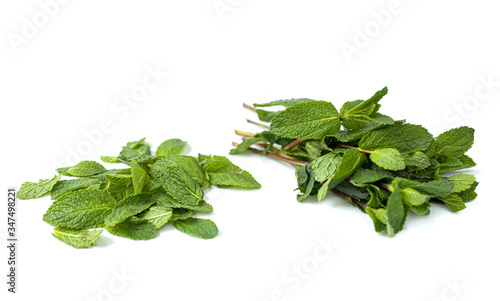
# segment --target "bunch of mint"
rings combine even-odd
[[[298,202],[315,195],[320,202],[329,190],[346,199],[370,216],[377,232],[386,232],[391,237],[402,230],[409,211],[421,216],[430,212],[430,202],[443,203],[455,212],[465,209],[466,203],[476,198],[475,188],[478,184],[474,176],[456,171],[475,166],[474,161],[464,153],[473,145],[474,129],[465,126],[453,129],[434,137],[422,126],[407,123],[403,120],[395,121],[390,117],[379,113],[380,101],[387,93],[386,87],[367,100],[346,101],[338,112],[332,103],[303,98],[299,99],[280,100],[246,107],[256,112],[261,121],[270,122],[270,126],[250,121],[268,129],[258,134],[236,131],[245,140],[240,144],[232,143],[236,146],[230,153],[237,154],[247,150],[263,154],[294,165],[299,191]],[[267,111],[259,107],[284,106],[285,110]],[[262,146],[263,150],[255,149],[252,145]]]
[[[17,195],[19,199],[33,199],[49,194],[54,201],[44,216],[44,221],[56,226],[53,233],[55,237],[77,248],[90,248],[96,243],[105,228],[111,234],[137,240],[146,240],[156,237],[158,229],[169,223],[182,232],[199,238],[208,239],[216,237],[218,233],[217,227],[211,220],[191,217],[197,213],[210,213],[213,209],[211,205],[203,200],[204,194],[202,188],[212,185],[246,188],[259,188],[260,184],[247,172],[235,165],[223,156],[209,156],[199,154],[197,158],[180,154],[187,143],[179,139],[169,139],[160,144],[154,157],[149,146],[143,139],[127,143],[117,157],[104,156],[100,159],[106,163],[126,163],[129,168],[107,170],[100,163],[93,161],[82,161],[74,166],[56,169],[57,175],[51,179],[41,180],[37,183],[25,182],[21,187]],[[77,179],[61,180],[61,176],[75,177]]]

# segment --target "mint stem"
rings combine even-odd
[[[260,154],[264,154],[265,155],[284,162],[291,164],[295,166],[299,166],[310,165],[311,163],[309,162],[292,159],[281,156],[274,153],[269,152],[265,153],[263,151],[252,148],[248,148],[249,151]],[[238,146],[238,144],[234,142],[231,144],[234,146]]]
[[[267,125],[260,123],[247,119],[247,122],[253,124],[257,125],[264,128],[269,129],[269,127]]]
[[[248,109],[254,112],[256,112],[256,109],[253,107],[244,103],[243,102],[243,107]]]
[[[286,151],[289,150],[305,141],[304,139],[297,139],[293,141],[287,145],[282,148],[282,149]]]

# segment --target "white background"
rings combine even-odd
[[[176,137],[189,141],[188,154],[227,154],[233,141],[239,140],[232,130],[260,131],[244,120],[257,118],[240,104],[304,97],[331,101],[339,108],[344,101],[369,97],[387,84],[390,93],[383,99],[381,113],[426,126],[434,134],[462,124],[476,128],[475,145],[468,153],[479,164],[469,171],[479,179],[478,198],[457,215],[436,204],[429,216],[409,216],[404,230],[392,239],[374,232],[370,218],[332,194],[319,204],[313,200],[301,204],[297,202],[293,167],[251,154],[231,156],[231,160],[254,175],[263,188],[251,191],[209,189],[205,194],[216,210],[208,216],[220,227],[219,237],[208,241],[192,238],[168,226],[153,240],[136,242],[104,233],[96,248],[79,251],[51,237],[51,226],[41,220],[52,201],[48,198],[18,201],[18,295],[6,293],[7,249],[0,251],[2,300],[361,300],[375,297],[379,300],[499,300],[499,221],[497,136],[500,87],[499,5],[493,1],[318,1],[209,0],[201,1],[73,1],[49,7],[50,17],[42,8],[43,1],[1,1],[0,8],[0,80],[2,155],[1,182],[5,204],[7,187],[19,187],[22,182],[52,177],[54,167],[67,165],[73,159],[98,160],[100,155],[117,155],[124,143],[144,137],[155,147],[165,139]],[[125,104],[120,97],[139,91],[150,68],[166,73],[141,101]],[[6,204],[0,206],[0,233],[5,244],[6,226]],[[109,123],[106,132],[99,130],[101,123]],[[324,249],[325,242],[335,246]]]

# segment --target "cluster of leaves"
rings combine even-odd
[[[94,161],[83,161],[71,167],[58,168],[56,177],[36,182],[24,182],[17,195],[19,199],[35,199],[49,194],[54,201],[42,219],[56,227],[53,233],[55,237],[77,248],[88,248],[93,246],[105,228],[111,234],[137,240],[148,240],[157,236],[157,230],[169,223],[179,230],[187,234],[205,239],[215,238],[219,231],[211,220],[191,217],[197,213],[210,213],[213,209],[211,205],[203,200],[204,194],[202,189],[211,185],[222,187],[259,188],[260,184],[247,172],[232,163],[227,157],[200,155],[194,157],[180,154],[187,143],[179,139],[169,139],[160,144],[154,157],[149,146],[143,139],[127,143],[118,156],[104,156],[100,159],[106,163],[126,163],[128,168],[107,170],[103,165]],[[62,176],[74,177],[74,179],[61,180]]]
[[[377,232],[387,232],[391,237],[402,230],[409,211],[418,215],[429,214],[431,202],[445,203],[454,213],[467,207],[465,203],[476,198],[475,189],[478,183],[473,175],[455,172],[475,165],[474,161],[464,153],[473,145],[474,129],[465,126],[453,129],[434,137],[422,126],[407,123],[403,120],[396,121],[390,117],[379,113],[380,106],[379,102],[388,91],[385,87],[368,99],[345,102],[339,112],[330,102],[307,99],[280,100],[248,107],[256,112],[261,121],[270,122],[270,129],[257,134],[235,131],[244,136],[244,141],[230,152],[235,155],[247,150],[268,155],[296,166],[296,176],[300,193],[296,198],[300,201],[316,194],[318,200],[325,198],[327,192],[331,191],[345,198],[368,214],[373,221]],[[285,110],[267,111],[260,107],[285,106]],[[262,151],[252,148],[254,144],[265,147]]]

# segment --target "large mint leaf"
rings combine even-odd
[[[138,194],[119,201],[117,203],[115,207],[109,215],[105,219],[106,225],[111,226],[122,222],[128,218],[142,212],[152,206],[155,202],[151,194]]]
[[[60,175],[56,175],[51,179],[39,180],[39,182],[26,182],[22,184],[17,194],[17,198],[22,199],[33,199],[41,197],[50,192],[58,181],[59,181],[61,177]]]
[[[394,190],[389,197],[387,204],[387,228],[388,236],[391,237],[395,236],[395,234],[402,230],[407,216],[408,210],[405,206],[401,195],[399,187],[396,186]]]
[[[66,243],[76,248],[89,248],[93,247],[95,243],[99,240],[100,236],[103,231],[103,229],[96,230],[92,231],[86,229],[82,230],[75,230],[62,227],[56,227],[53,231],[53,236]]]
[[[157,233],[155,226],[147,220],[143,219],[133,216],[120,223],[113,226],[106,226],[105,229],[111,234],[135,240],[146,240],[151,239],[156,237]]]
[[[112,211],[116,205],[116,201],[108,192],[92,190],[77,190],[66,195],[52,204],[44,216],[45,221],[53,225],[60,226],[72,229],[80,229],[99,228],[105,226],[105,219]]]
[[[172,155],[176,155],[180,154],[187,144],[188,143],[180,139],[174,138],[175,139],[170,139],[163,142],[159,145],[156,152],[156,156]]]
[[[107,170],[99,163],[94,161],[90,161],[89,160],[85,161],[82,161],[77,164],[76,165],[69,168],[69,169],[65,172],[71,176],[80,177],[86,177],[96,175],[104,172]]]
[[[219,186],[228,186],[244,188],[259,188],[260,184],[255,180],[251,174],[246,171],[235,165],[226,158],[220,159],[213,160],[209,162],[204,165],[203,170],[207,173],[209,181],[211,184]]]
[[[181,202],[185,204],[192,205],[197,205],[202,199],[204,194],[200,187],[188,173],[183,169],[177,166],[165,166],[164,170],[161,177],[161,182],[164,189],[173,197]]]
[[[417,151],[421,151],[427,149],[433,138],[433,137],[426,129],[419,125],[405,124],[396,124],[392,125],[387,125],[368,132],[359,142],[359,147],[365,150],[372,150],[380,148],[394,148],[398,150],[402,153],[407,153]]]
[[[474,140],[474,129],[464,126],[452,129],[441,134],[435,139],[435,146],[436,152],[440,154],[439,156],[460,157],[468,150],[472,147]]]
[[[147,210],[140,214],[138,217],[144,220],[146,220],[150,223],[157,229],[161,228],[164,225],[168,223],[172,215],[172,209],[159,206],[152,206]]]
[[[453,192],[456,193],[464,191],[468,189],[474,184],[476,179],[473,175],[469,174],[462,174],[455,175],[447,178],[448,181],[452,181],[455,184]]]
[[[216,237],[218,234],[218,230],[216,225],[212,221],[207,219],[193,218],[190,217],[184,220],[178,220],[172,223],[175,227],[175,228],[189,235],[205,239],[210,239]]]
[[[397,149],[391,148],[380,148],[374,150],[370,152],[370,158],[372,162],[381,167],[385,169],[394,171],[401,170],[405,169],[405,160]]]
[[[51,198],[55,200],[61,197],[64,193],[72,191],[79,189],[86,188],[94,184],[103,182],[99,179],[93,178],[81,178],[83,179],[62,180],[57,182],[52,188],[50,192]]]
[[[274,134],[285,137],[295,139],[320,139],[326,136],[332,136],[340,130],[339,114],[335,107],[331,103],[324,101],[316,101],[314,102],[308,102],[294,105],[281,112],[272,119],[270,129]]]
[[[424,194],[436,197],[445,197],[449,195],[453,192],[455,186],[452,181],[442,180],[436,180],[424,182],[410,180],[405,178],[397,177],[392,181],[392,186],[398,186],[402,189],[408,188],[412,188]]]
[[[156,162],[151,165],[150,173],[152,178],[159,179],[161,176],[166,166],[177,166],[182,168],[192,176],[195,181],[199,184],[203,186],[208,186],[208,180],[205,173],[198,162],[195,158],[191,156],[181,155],[171,155],[158,158]]]
[[[131,162],[131,174],[134,190],[134,194],[139,194],[142,192],[143,188],[151,179],[146,170],[134,160],[134,161]]]
[[[314,174],[314,179],[319,182],[324,182],[333,175],[340,163],[342,158],[340,155],[330,152],[312,161],[311,167],[312,167]]]
[[[439,199],[443,201],[453,212],[458,212],[466,208],[466,206],[464,202],[461,197],[457,194],[454,193],[446,197],[440,198]]]

